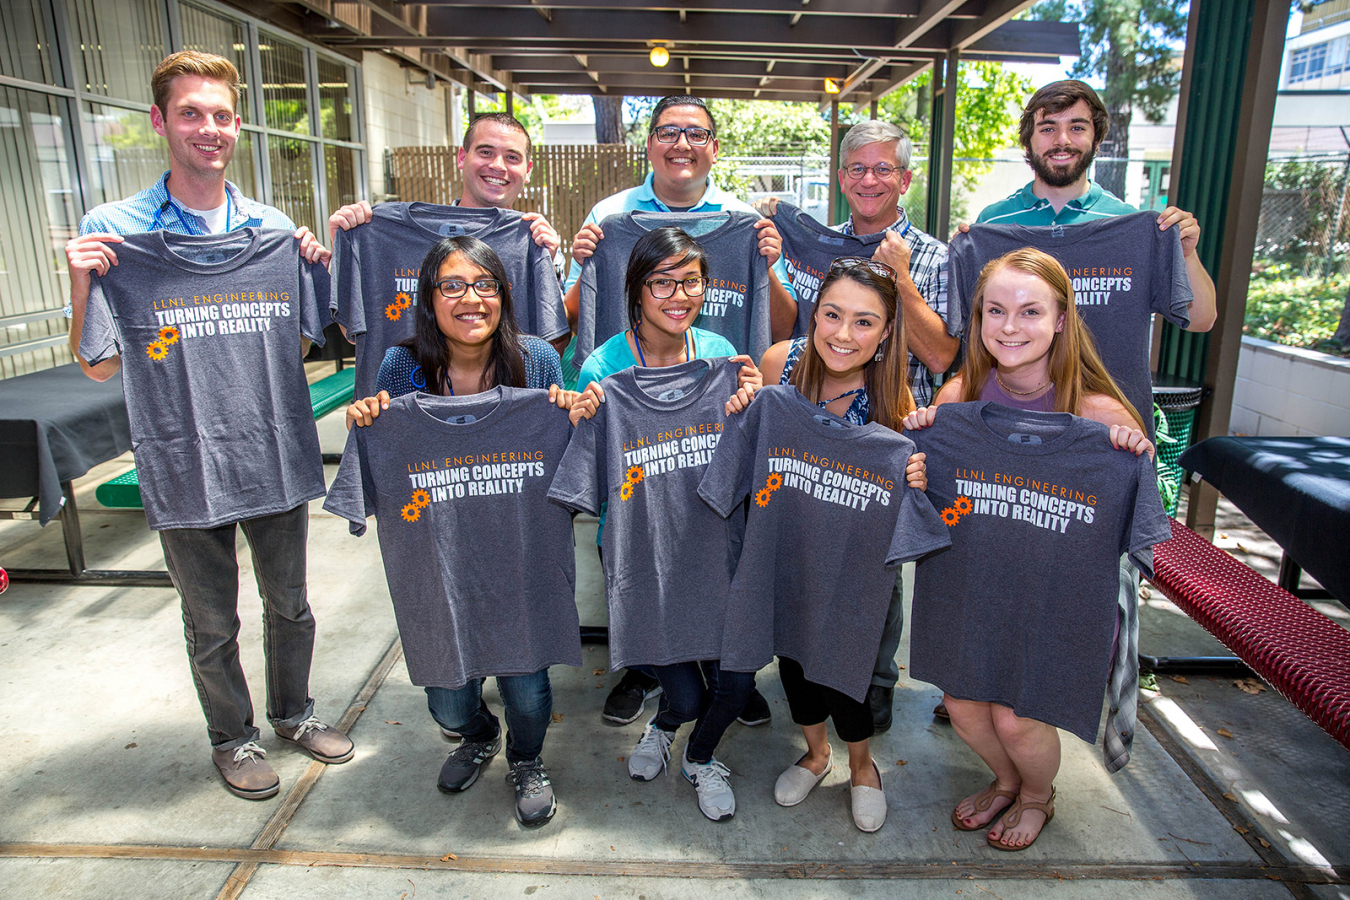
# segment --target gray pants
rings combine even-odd
[[[180,596],[191,671],[214,750],[233,749],[260,736],[253,722],[253,707],[239,657],[238,570],[236,551],[236,522],[210,529],[170,529],[159,532],[168,572]],[[252,551],[257,582],[262,597],[268,721],[275,727],[294,727],[313,713],[313,702],[308,695],[308,681],[316,629],[306,592],[307,503],[286,512],[239,522]]]
[[[871,685],[887,688],[892,688],[899,682],[899,669],[896,657],[904,626],[903,565],[897,572],[880,644],[875,662]]]

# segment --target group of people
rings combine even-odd
[[[717,187],[709,175],[718,155],[717,124],[703,101],[685,96],[661,99],[653,111],[646,144],[651,170],[643,184],[598,202],[571,243],[572,267],[559,290],[572,329],[581,313],[580,271],[607,239],[601,223],[617,213],[754,213],[755,248],[769,272],[767,302],[773,342],[759,359],[697,323],[710,282],[708,254],[691,232],[671,224],[644,233],[628,255],[623,294],[597,301],[623,307],[628,327],[607,336],[576,366],[570,334],[534,336],[520,332],[510,278],[494,248],[468,235],[438,241],[419,268],[412,336],[393,347],[360,348],[382,357],[374,391],[347,408],[347,427],[373,428],[393,400],[416,393],[465,398],[502,388],[542,390],[580,432],[594,426],[613,378],[633,369],[680,371],[696,361],[730,358],[735,373],[722,412],[729,424],[745,414],[765,385],[784,385],[845,426],[876,424],[921,439],[947,403],[990,402],[1028,414],[1067,413],[1107,425],[1103,440],[1135,456],[1152,454],[1150,414],[1118,387],[1096,346],[1113,341],[1147,342],[1147,335],[1092,334],[1075,302],[1077,276],[1046,251],[1025,246],[980,262],[973,289],[949,304],[949,249],[911,223],[899,201],[910,185],[910,141],[897,126],[876,120],[856,125],[843,140],[838,181],[851,213],[836,232],[869,239],[870,255],[835,259],[807,298],[785,253],[775,205],[757,211]],[[305,594],[306,501],[288,510],[160,531],[168,568],[182,600],[190,666],[207,721],[214,761],[230,791],[247,798],[272,797],[280,786],[261,745],[238,655],[236,526],[242,526],[253,553],[265,612],[269,721],[278,735],[324,763],[345,763],[355,752],[349,738],[316,716],[307,683],[315,627]],[[222,58],[186,50],[165,59],[155,72],[152,126],[168,141],[171,169],[151,189],[89,212],[67,249],[71,278],[71,345],[90,378],[104,380],[119,370],[119,353],[82,354],[82,331],[96,281],[115,269],[123,236],[159,230],[186,235],[222,235],[244,227],[291,231],[298,256],[315,267],[329,263],[331,252],[277,209],[245,198],[224,176],[239,134],[237,72]],[[647,782],[664,772],[678,727],[693,722],[681,767],[708,819],[723,820],[736,811],[727,768],[713,754],[731,722],[762,726],[771,715],[751,672],[723,668],[717,658],[633,662],[605,700],[602,717],[615,725],[637,721],[652,698],[661,698],[626,764],[630,778]],[[866,832],[883,826],[886,795],[867,741],[891,726],[904,598],[896,571],[874,647],[853,647],[876,659],[865,694],[857,696],[811,679],[799,661],[780,655],[778,669],[793,721],[801,727],[807,751],[778,777],[773,796],[784,807],[801,803],[834,767],[825,722],[847,743],[853,821]],[[988,765],[995,779],[954,806],[951,820],[960,830],[985,830],[990,845],[1010,851],[1029,847],[1052,816],[1059,747],[1057,728],[989,697],[945,694],[942,709],[960,736]],[[1101,100],[1082,82],[1062,81],[1038,90],[1023,113],[1020,138],[1034,177],[1024,189],[982,212],[980,224],[1071,226],[1136,212],[1087,178],[1092,159],[1109,126]],[[541,752],[552,704],[546,669],[497,676],[507,722],[506,749],[520,822],[538,826],[553,817],[557,805]],[[527,130],[510,115],[491,114],[473,122],[457,155],[463,181],[458,207],[507,209],[516,201],[532,168]],[[502,745],[501,725],[482,700],[482,676],[457,687],[426,684],[429,710],[444,735],[460,742],[441,766],[437,786],[450,793],[467,789]],[[1208,330],[1215,318],[1214,286],[1194,252],[1200,229],[1192,215],[1171,206],[1156,218],[1156,230],[1177,235],[1188,292],[1177,319],[1191,330]],[[1138,574],[1120,559],[1118,647],[1126,643]],[[375,211],[364,202],[342,207],[329,220],[329,239],[371,223]],[[544,216],[528,214],[532,240],[553,255],[562,243]],[[928,487],[924,455],[916,452],[900,468],[911,490]],[[602,565],[611,539],[599,508]],[[127,395],[143,388],[128,377]]]

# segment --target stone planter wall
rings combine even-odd
[[[1293,436],[1297,435],[1350,436],[1350,360],[1304,349],[1288,347],[1259,339],[1242,337],[1230,430],[1236,434],[1263,436]]]

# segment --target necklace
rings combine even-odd
[[[1026,396],[1038,393],[1051,383],[1047,381],[1036,388],[1029,391],[1018,391],[1009,387],[1001,381],[996,370],[995,378],[998,385],[1005,391],[1010,394],[1021,396]]]
[[[664,357],[654,356],[653,359],[660,361],[679,360],[681,355],[685,356],[686,361],[694,359],[694,353],[692,348],[690,332],[686,331],[684,337],[684,342],[685,346],[683,354],[678,354],[673,357]],[[642,349],[642,344],[640,335],[636,329],[633,331],[634,345],[637,350],[639,363],[643,367],[647,367]]]

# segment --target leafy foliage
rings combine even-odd
[[[1336,331],[1350,285],[1350,278],[1341,276],[1325,279],[1298,276],[1287,263],[1255,265],[1248,291],[1243,331],[1247,335],[1287,345],[1350,357],[1350,349],[1330,339]]]

